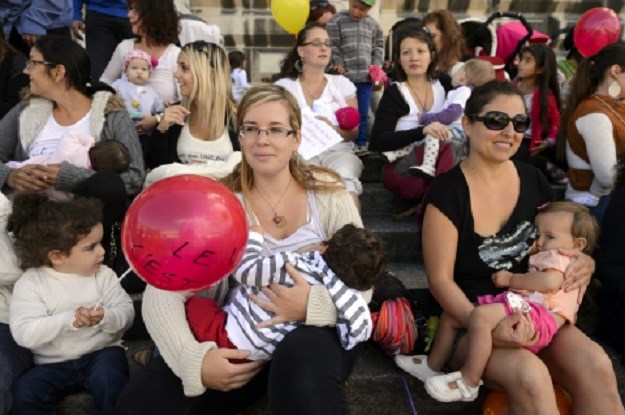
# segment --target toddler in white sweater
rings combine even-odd
[[[101,241],[103,235],[101,203],[96,199],[77,198],[65,201],[52,201],[43,193],[25,192],[16,195],[12,213],[8,219],[7,230],[13,232],[16,254],[24,273],[15,284],[9,310],[9,325],[16,343],[31,350],[36,366],[20,377],[13,386],[13,409],[18,413],[39,413],[43,408],[53,413],[57,404],[68,394],[84,391],[92,393],[95,414],[110,413],[128,377],[128,366],[121,340],[123,333],[131,326],[134,316],[132,300],[119,284],[117,276],[111,269],[103,265],[104,253]]]

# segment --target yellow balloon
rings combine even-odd
[[[292,34],[296,34],[304,27],[310,11],[310,4],[309,0],[271,0],[271,12],[276,22],[286,31]]]

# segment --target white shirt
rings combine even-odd
[[[177,66],[177,59],[181,49],[173,44],[170,44],[158,61],[157,67],[152,70],[149,78],[147,84],[156,90],[163,101],[170,100],[176,100],[180,97],[178,84],[175,80],[173,76]],[[135,39],[126,39],[119,43],[114,52],[100,80],[110,85],[122,76],[124,63],[124,59],[127,53],[134,49],[135,43]]]
[[[119,283],[117,276],[111,269],[103,265],[97,273],[88,277],[58,272],[49,267],[33,268],[27,270],[15,284],[10,304],[9,322],[11,331],[16,343],[31,350],[36,364],[54,363],[77,359],[86,354],[109,346],[120,345],[122,334],[133,324],[134,310],[132,300]],[[77,328],[73,326],[76,309],[81,306],[89,307],[102,304],[105,313],[102,321],[96,326]]]
[[[203,164],[209,161],[226,161],[233,152],[233,147],[229,135],[228,129],[225,128],[223,134],[215,140],[202,140],[195,137],[191,134],[188,126],[186,123],[182,129],[177,144],[177,153],[181,162],[185,164]]]
[[[246,73],[245,69],[239,68],[234,68],[231,75],[232,79],[232,92],[234,97],[237,102],[239,102],[243,96],[251,86],[248,82]]]
[[[89,126],[91,111],[91,109],[84,117],[74,124],[67,126],[62,126],[57,123],[53,115],[50,115],[46,124],[38,134],[27,150],[29,159],[30,158],[43,155],[46,156],[52,155],[56,150],[61,139],[66,133],[75,132],[81,133],[89,136],[91,133]]]
[[[406,115],[399,118],[396,124],[395,131],[402,131],[414,129],[420,126],[419,116],[420,112],[412,95],[405,82],[398,82],[397,85],[411,111]],[[432,85],[433,97],[433,104],[429,111],[432,112],[439,112],[443,110],[446,98],[445,91],[439,81],[435,81]]]

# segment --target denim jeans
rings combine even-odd
[[[607,208],[611,198],[611,194],[609,194],[604,196],[600,197],[599,202],[597,206],[589,208],[590,212],[599,222],[601,224]]]
[[[78,359],[62,362],[38,365],[27,372],[13,384],[13,401],[12,414],[57,414],[56,405],[68,395],[84,391],[89,392],[92,396],[95,413],[101,415],[111,413],[118,396],[128,380],[128,365],[124,350],[119,345],[98,350],[83,356]]]
[[[369,82],[358,82],[360,83],[355,83],[359,114],[360,116],[360,120],[358,136],[355,143],[358,146],[364,146],[367,144],[368,132],[368,118],[372,93],[372,84]]]
[[[32,355],[30,351],[16,344],[10,332],[8,324],[0,323],[0,415],[4,415],[8,414],[12,403],[11,386],[22,373],[32,366]]]

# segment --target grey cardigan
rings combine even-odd
[[[89,126],[92,135],[96,141],[105,140],[115,140],[125,145],[130,152],[131,160],[128,171],[120,175],[125,184],[126,190],[129,195],[137,194],[141,190],[145,175],[141,146],[134,126],[120,98],[109,92],[99,91],[93,95]],[[32,96],[25,99],[22,103],[17,105],[0,120],[0,187],[5,188],[8,175],[11,170],[5,163],[9,161],[23,161],[28,159],[28,149],[47,122],[52,113],[53,105],[52,101],[39,97]],[[96,172],[73,165],[67,162],[63,162],[60,167],[56,190],[71,192],[82,182]]]

